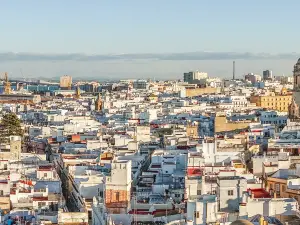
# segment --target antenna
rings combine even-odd
[[[25,83],[25,77],[23,73],[22,68],[20,68],[20,72],[23,80]]]
[[[233,61],[233,80],[235,80],[235,61]]]

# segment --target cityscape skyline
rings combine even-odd
[[[49,60],[30,61],[16,61],[0,61],[0,76],[3,77],[4,72],[8,72],[10,78],[24,78],[57,79],[63,75],[70,75],[76,79],[85,78],[83,79],[104,80],[135,79],[170,79],[182,79],[184,72],[194,71],[198,70],[203,72],[207,72],[209,77],[219,77],[227,79],[232,79],[232,64],[233,60],[135,60],[109,60],[99,61],[95,60],[89,61],[80,60],[76,61],[68,60],[63,60],[59,61]],[[234,60],[236,62],[235,71],[235,75],[236,79],[241,79],[248,73],[262,74],[263,70],[272,70],[275,76],[292,76],[292,67],[296,59],[274,59],[270,60],[266,59],[262,60]]]

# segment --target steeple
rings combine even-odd
[[[11,94],[11,85],[8,79],[8,75],[6,71],[5,76],[4,80],[5,79],[4,93],[7,94]]]
[[[102,97],[100,93],[99,92],[97,99],[95,103],[95,110],[98,111],[102,111]]]

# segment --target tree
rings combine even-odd
[[[12,113],[8,113],[8,114],[3,115],[2,119],[0,123],[0,143],[8,143],[9,141],[9,136],[13,136],[11,135],[18,136],[23,136],[23,131],[21,128],[21,123],[19,119],[16,114]]]

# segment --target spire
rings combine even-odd
[[[96,101],[95,106],[96,111],[102,111],[102,98],[101,93],[99,93]]]

